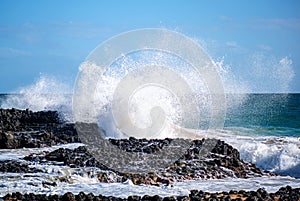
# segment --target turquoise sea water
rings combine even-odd
[[[225,127],[237,127],[250,128],[257,132],[254,134],[261,135],[290,136],[300,137],[300,94],[248,94],[242,104],[232,109],[229,109],[226,116]]]

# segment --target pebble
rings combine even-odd
[[[270,201],[275,200],[296,201],[300,201],[300,188],[292,188],[289,186],[280,188],[276,193],[270,194],[263,189],[259,189],[255,191],[257,195],[255,196],[253,192],[241,191],[237,192],[239,193],[232,194],[233,192],[212,193],[204,192],[196,190],[191,190],[189,196],[175,196],[161,197],[157,195],[152,196],[148,195],[140,196],[132,195],[126,198],[124,198],[109,196],[95,195],[91,193],[87,194],[82,192],[76,195],[70,192],[66,193],[63,195],[55,195],[35,194],[31,193],[27,194],[22,194],[18,192],[10,194],[5,195],[3,198],[4,201],[18,201],[16,200],[25,201],[31,201],[36,200],[43,201],[86,201],[126,201],[228,201],[232,200],[239,201],[251,201],[266,200]],[[262,194],[261,193],[265,194],[265,198],[260,197],[258,194]]]

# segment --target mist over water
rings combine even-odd
[[[290,92],[290,85],[295,75],[293,68],[293,63],[292,59],[286,56],[282,57],[275,57],[271,55],[267,55],[263,53],[255,53],[249,57],[249,61],[251,65],[251,67],[248,74],[247,74],[252,81],[251,92],[268,93],[286,93]]]

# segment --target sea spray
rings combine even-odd
[[[186,82],[191,86],[193,86],[192,91],[197,98],[197,103],[203,117],[205,117],[209,112],[209,98],[207,95],[207,88],[201,79],[195,72],[186,70],[190,67],[178,58],[171,55],[163,55],[162,52],[157,51],[153,52],[147,51],[143,51],[128,55],[121,58],[112,64],[112,68],[107,71],[98,82],[96,90],[93,97],[94,104],[98,106],[97,112],[99,116],[101,127],[108,131],[107,126],[112,127],[114,122],[113,116],[110,114],[113,100],[113,95],[123,76],[139,68],[139,66],[150,65],[155,66],[166,65],[171,68],[171,66],[176,69],[165,74],[163,79],[167,80],[171,78],[170,73],[175,72],[182,76],[185,82]],[[178,124],[182,119],[182,109],[180,101],[176,95],[167,89],[160,86],[162,85],[143,85],[130,97],[129,114],[130,120],[139,127],[144,128],[150,125],[151,121],[149,113],[150,109],[158,105],[163,108],[167,115],[167,119],[174,124]],[[172,131],[167,129],[160,137],[161,138],[172,135]],[[191,114],[189,112],[190,121],[193,121]],[[204,126],[204,118],[203,118],[202,123]],[[194,128],[199,128],[198,125]]]
[[[152,116],[154,111],[162,113],[156,117],[165,116],[166,122],[164,126],[170,124],[178,125],[182,127],[204,129],[218,125],[223,126],[222,118],[226,109],[222,84],[211,60],[194,41],[178,33],[162,29],[144,29],[124,33],[110,39],[96,48],[82,65],[80,75],[75,90],[74,101],[75,117],[76,121],[90,122],[98,116],[114,117],[107,121],[116,124],[120,131],[130,136],[133,132],[139,135],[151,135],[157,131],[144,132],[146,126],[155,125],[154,122],[161,122]],[[90,71],[94,66],[98,66],[98,79],[91,79],[88,75],[92,76],[96,74]],[[115,87],[103,88],[109,84],[102,82],[108,80],[116,80]],[[104,129],[110,137],[112,132],[108,129]],[[169,136],[173,136],[171,131],[164,131]],[[135,87],[129,95],[127,90]],[[104,109],[107,114],[98,114]],[[138,93],[142,90],[147,90],[147,93]],[[101,118],[102,123],[108,120]],[[164,135],[157,135],[154,137],[161,137]],[[100,96],[100,100],[95,99]],[[86,97],[90,97],[87,102]]]
[[[28,86],[22,87],[18,90],[14,91],[12,95],[8,94],[5,100],[1,103],[0,108],[6,108],[29,109],[34,111],[38,111],[49,110],[58,111],[61,116],[63,120],[71,122],[72,120],[72,86],[68,83],[56,77],[48,75],[41,75],[36,81],[36,82]]]
[[[293,63],[291,58],[286,56],[282,57],[276,57],[272,55],[267,55],[261,52],[256,53],[252,53],[247,60],[249,68],[246,74],[251,82],[251,93],[288,93],[290,90],[290,84],[292,81],[295,74],[293,67]]]

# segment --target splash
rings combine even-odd
[[[110,39],[99,46],[90,54],[85,62],[81,65],[73,99],[74,118],[76,123],[76,128],[82,142],[88,145],[90,152],[99,160],[109,167],[125,172],[145,172],[154,171],[178,159],[190,145],[190,141],[182,141],[182,138],[202,138],[194,133],[187,130],[192,128],[205,130],[217,127],[223,127],[224,123],[225,104],[224,93],[221,81],[210,58],[197,43],[187,37],[176,32],[162,29],[143,29],[124,33]],[[144,155],[122,151],[111,145],[105,138],[120,137],[153,138],[163,138],[167,137],[178,138],[171,141],[169,146],[154,154]],[[206,149],[212,149],[214,145]]]
[[[133,122],[133,124],[142,129],[149,127],[152,123],[151,116],[151,109],[158,106],[162,108],[166,116],[166,121],[170,123],[164,125],[166,129],[157,136],[151,136],[156,138],[177,137],[172,135],[175,133],[170,124],[180,125],[183,119],[188,120],[184,124],[194,128],[207,127],[207,123],[204,117],[209,115],[209,111],[210,101],[207,95],[208,91],[207,87],[201,78],[195,72],[186,70],[192,68],[177,57],[170,55],[165,55],[161,52],[157,51],[145,51],[141,52],[137,52],[122,57],[112,64],[112,68],[108,69],[98,82],[96,90],[94,94],[93,105],[102,106],[97,109],[95,114],[100,115],[99,120],[100,127],[109,132],[113,129],[117,133],[117,128],[111,129],[114,125],[116,116],[118,118],[119,113],[128,113],[129,116],[124,116],[120,114],[122,118],[126,118]],[[122,109],[127,107],[120,103],[118,96],[125,92],[127,93],[130,88],[134,88],[127,96],[129,104],[127,109]],[[188,94],[178,94],[189,92],[198,98],[193,100],[191,96],[188,101],[183,97]],[[168,70],[158,66],[168,66],[168,69],[174,68],[176,69]],[[120,111],[113,111],[113,107],[118,108],[121,105]],[[135,81],[139,85],[134,86],[132,81]],[[147,68],[139,69],[140,66],[147,66]],[[203,117],[198,121],[200,112]],[[120,118],[119,121],[127,121]],[[141,78],[142,74],[142,80],[135,80]],[[183,111],[188,111],[184,115]],[[184,109],[182,104],[186,105]],[[190,90],[189,86],[193,86]],[[199,113],[195,115],[195,111]],[[140,136],[142,132],[138,132]],[[164,120],[159,121],[164,123]]]
[[[249,162],[256,164],[259,168],[283,175],[287,175],[295,177],[300,179],[300,142],[298,137],[281,136],[283,132],[287,132],[290,130],[286,129],[274,130],[275,129],[270,130],[261,128],[252,128],[232,127],[224,130],[215,132],[210,135],[222,139],[233,146],[239,150],[242,159]],[[300,131],[297,129],[296,133]]]
[[[18,95],[15,95],[10,96],[1,104],[1,108],[6,108],[29,109],[35,111],[52,110],[60,112],[62,119],[66,121],[72,121],[72,112],[71,108],[72,100],[71,92],[72,92],[70,85],[60,80],[53,76],[40,75],[36,82],[29,86],[23,87],[13,93]]]
[[[217,125],[221,125],[224,112],[223,90],[222,83],[215,69],[214,64],[198,44],[184,36],[171,31],[156,29],[148,29],[124,33],[101,45],[93,51],[81,66],[74,97],[75,120],[79,122],[95,122],[100,117],[114,117],[110,120],[120,132],[132,136],[146,137],[147,134],[161,132],[161,128],[170,124],[188,128],[213,127]],[[109,129],[105,129],[107,135],[113,136]],[[101,111],[113,113],[101,115]],[[147,90],[147,92],[138,93],[142,90]],[[104,83],[110,80],[114,83]],[[141,94],[147,95],[142,98]],[[156,138],[162,135],[155,135]],[[111,86],[107,88],[103,86]]]
[[[246,82],[237,78],[237,77],[234,73],[233,75],[232,67],[228,64],[226,63],[224,55],[223,57],[219,58],[214,61],[216,68],[216,69],[222,80],[225,94],[226,94],[226,98],[227,114],[237,109],[241,106],[247,101],[250,88]]]
[[[237,76],[232,72],[232,67],[228,64],[227,64],[224,56],[220,58],[218,58],[214,61],[217,71],[221,78],[223,83],[224,91],[227,94],[245,94],[250,92],[250,86],[248,86],[248,84],[242,80],[239,80]]]
[[[292,81],[295,74],[293,67],[293,63],[291,58],[284,56],[286,57],[277,58],[271,55],[267,55],[263,53],[256,53],[251,56],[249,61],[251,65],[249,74],[247,74],[252,81],[251,84],[251,92],[266,93],[288,93],[290,89],[290,84]]]

